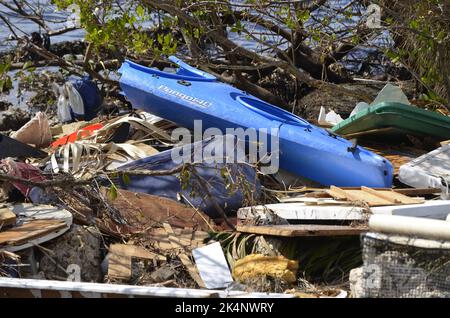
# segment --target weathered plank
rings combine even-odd
[[[117,244],[113,244],[109,247],[108,268],[108,276],[112,278],[129,279],[132,275],[131,265],[132,267],[132,258],[147,259],[154,259],[162,261],[166,261],[166,257],[149,251],[142,247],[134,245]]]
[[[403,194],[407,196],[419,196],[424,195],[439,194],[441,193],[441,189],[435,188],[403,188],[401,189],[393,189],[394,192]]]
[[[419,204],[424,202],[424,200],[417,199],[411,198],[407,196],[400,193],[393,192],[392,190],[382,190],[374,189],[366,187],[362,187],[359,189],[343,189],[335,186],[331,186],[329,190],[326,190],[326,192],[335,198],[341,200],[345,200],[353,202],[362,202],[372,207],[375,206],[383,206],[405,204]]]
[[[154,259],[162,261],[166,261],[166,257],[162,255],[152,252],[140,246],[135,245],[119,244],[112,244],[109,249],[110,252],[115,254],[144,259]]]
[[[16,223],[16,214],[11,211],[10,209],[6,208],[1,208],[0,211],[0,228],[4,227],[5,226],[12,225]]]
[[[354,227],[350,226],[328,225],[303,224],[301,225],[275,225],[261,226],[237,225],[237,231],[247,233],[262,235],[289,237],[320,236],[342,236],[357,235],[368,230],[368,228],[364,226]]]
[[[67,226],[65,222],[60,220],[51,220],[42,219],[38,220],[34,220],[24,224],[5,231],[0,232],[0,245],[19,245],[25,243],[30,240],[43,236],[56,230],[64,228]]]
[[[195,267],[190,259],[186,253],[183,246],[183,243],[176,237],[174,232],[172,228],[169,223],[164,223],[164,228],[166,231],[169,237],[169,239],[174,249],[180,248],[180,254],[178,254],[178,256],[180,260],[186,268],[187,268],[190,275],[196,282],[201,288],[205,288],[205,285],[198,272],[197,268]]]
[[[400,193],[395,192],[391,190],[376,190],[366,187],[361,187],[362,191],[373,194],[374,195],[389,201],[393,203],[394,204],[419,204],[424,202],[425,200],[422,199],[412,198],[409,197]]]
[[[192,228],[205,231],[211,231],[214,227],[213,223],[206,214],[173,200],[162,197],[141,193],[136,193],[119,188],[117,197],[109,203],[116,209],[129,225],[125,225],[117,224],[111,221],[108,224],[112,229],[119,228],[121,233],[129,233],[140,232],[146,229],[167,223],[176,228]],[[102,192],[107,198],[107,189],[102,187]]]

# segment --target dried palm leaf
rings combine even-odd
[[[53,153],[51,157],[51,164],[54,173],[58,173],[62,168],[62,172],[71,173],[75,176],[80,177],[84,175],[87,170],[102,170],[113,161],[119,160],[122,158],[124,162],[147,157],[147,152],[134,145],[123,143],[119,144],[111,143],[103,144],[86,141],[77,141],[63,146]]]

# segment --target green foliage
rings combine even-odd
[[[153,41],[151,37],[146,33],[142,32],[144,24],[150,22],[150,17],[145,8],[139,1],[130,1],[123,5],[130,6],[129,10],[122,10],[115,5],[115,1],[109,0],[103,1],[100,7],[96,1],[74,0],[53,0],[59,9],[66,9],[73,4],[79,7],[81,27],[86,31],[86,40],[92,43],[96,49],[105,48],[112,50],[127,50],[133,53],[142,54],[152,49]],[[174,44],[167,40],[162,42],[165,46],[162,51],[173,52]]]
[[[122,181],[125,185],[129,185],[131,181],[130,178],[130,176],[129,175],[125,173],[126,174],[122,174],[121,177]]]
[[[398,17],[391,17],[385,20],[388,29],[396,30],[394,34],[398,35],[396,47],[389,50],[386,54],[393,62],[400,62],[415,72],[422,83],[428,89],[426,95],[429,99],[446,104],[449,103],[450,92],[449,79],[450,74],[448,64],[450,57],[450,18],[448,15],[449,5],[445,4],[441,1],[429,0],[415,1],[414,5],[398,2],[391,9],[398,12]],[[393,6],[392,2],[387,2],[385,6]]]
[[[117,187],[113,184],[112,183],[109,189],[107,194],[110,201],[114,201],[117,197],[118,196],[118,192]]]
[[[7,58],[4,62],[0,62],[0,93],[6,93],[13,87],[12,80],[9,74],[8,73],[10,69],[11,65],[11,59]]]

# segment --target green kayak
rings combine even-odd
[[[430,136],[440,141],[450,139],[450,117],[439,114],[435,112],[424,110],[413,106],[395,102],[381,102],[367,108],[350,117],[333,127],[332,131],[337,134],[348,137],[355,137],[380,134],[385,135],[403,135],[408,134],[418,136]]]

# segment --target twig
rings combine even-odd
[[[217,211],[223,218],[228,226],[234,231],[236,230],[234,225],[231,223],[222,207],[218,204],[216,199],[214,197],[209,190],[207,185],[206,185],[204,180],[196,173],[195,169],[192,169],[191,171],[198,181],[198,184],[201,186],[208,198],[213,204]]]
[[[180,192],[180,195],[195,211],[204,221],[208,226],[212,232],[215,232],[215,229],[213,227],[199,210],[192,204],[188,198],[182,194]]]
[[[169,170],[129,170],[106,172],[102,172],[88,179],[76,180],[72,177],[66,177],[57,179],[40,181],[34,181],[23,178],[0,173],[0,181],[19,182],[26,185],[35,186],[43,188],[54,187],[59,187],[63,188],[68,187],[91,184],[94,179],[102,176],[103,175],[112,176],[117,175],[121,176],[126,175],[137,175],[156,176],[171,175],[180,172],[185,168],[186,165],[181,165]]]

